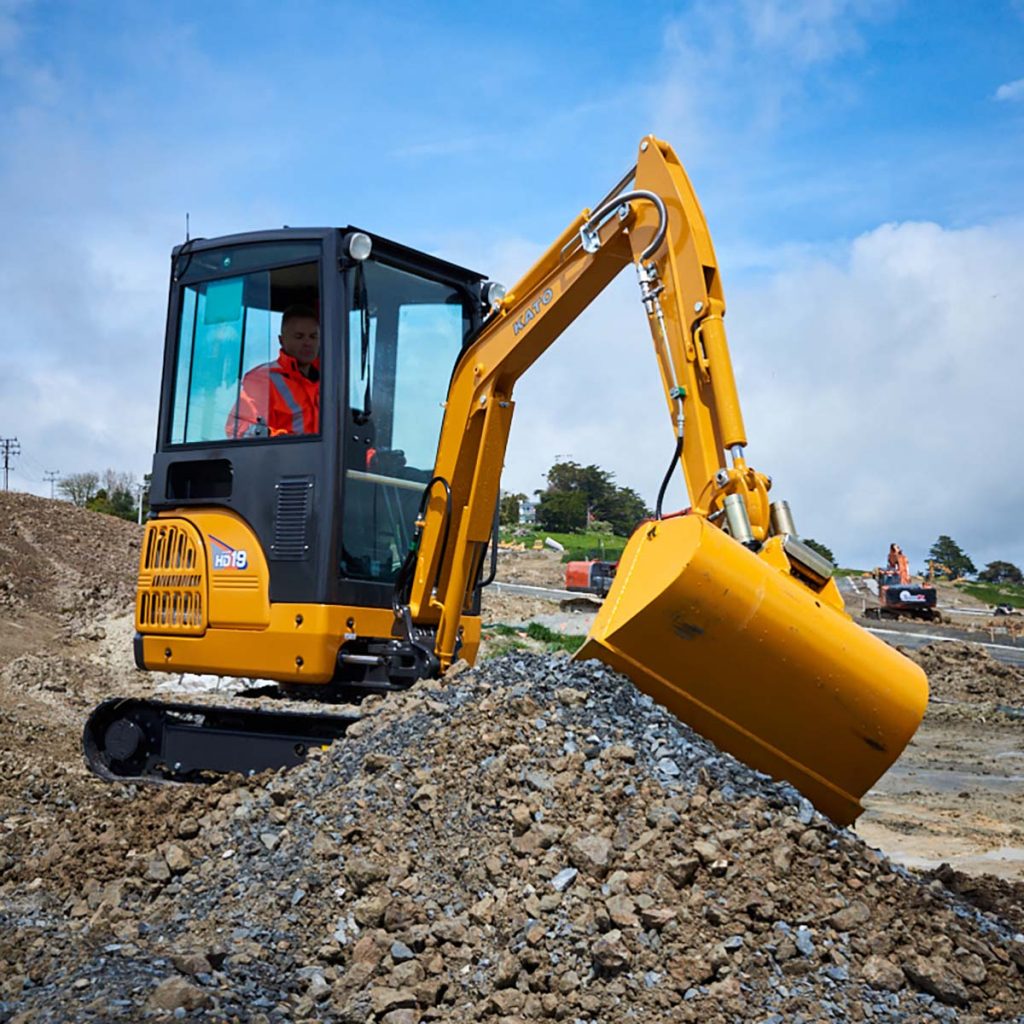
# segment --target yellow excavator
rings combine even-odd
[[[747,439],[726,341],[722,284],[706,223],[686,173],[670,146],[650,135],[641,141],[636,164],[596,207],[582,212],[508,293],[484,276],[359,229],[285,229],[186,242],[174,249],[157,442],[138,580],[135,656],[140,669],[273,679],[286,695],[345,702],[443,673],[458,657],[473,663],[480,643],[480,592],[494,577],[500,475],[512,418],[514,384],[622,269],[633,267],[676,442],[654,515],[627,542],[612,587],[577,658],[605,661],[700,732],[753,767],[790,781],[837,823],[850,823],[860,811],[860,797],[901,753],[923,716],[928,687],[922,670],[847,617],[828,562],[799,540],[786,502],[769,501],[770,479],[746,462]],[[89,767],[105,778],[184,779],[298,763],[310,747],[340,737],[358,712],[291,712],[115,699],[96,708],[85,727],[84,748]],[[297,308],[320,330],[319,357],[300,367],[320,407],[304,419],[279,362],[283,320]],[[273,428],[271,408],[253,414],[254,429],[236,429],[242,401],[284,404],[295,412],[293,428]],[[680,465],[692,505],[683,515],[661,513],[666,484]],[[245,393],[262,373],[262,398]]]

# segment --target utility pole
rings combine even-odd
[[[143,519],[143,499],[148,491],[147,484],[144,482],[134,484],[136,493],[138,508],[137,522],[141,526]]]
[[[60,478],[60,471],[54,471],[48,470],[44,472],[44,477],[45,481],[50,483],[51,487],[51,499],[55,497],[55,482]]]
[[[4,490],[8,490],[8,484],[10,460],[12,456],[16,456],[20,454],[20,446],[17,438],[0,438],[0,448],[3,454]]]

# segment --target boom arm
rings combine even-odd
[[[746,523],[752,541],[764,540],[769,528],[768,479],[747,466],[743,454],[746,438],[723,323],[725,308],[716,260],[704,217],[683,167],[669,145],[650,136],[642,140],[631,191],[615,193],[592,211],[583,211],[514,287],[458,363],[450,388],[434,474],[450,486],[450,501],[436,485],[429,497],[408,606],[414,623],[438,623],[437,652],[443,668],[454,660],[459,624],[491,532],[513,407],[511,397],[514,383],[629,262],[636,266],[668,409],[680,439],[686,421],[686,443],[681,445],[681,461],[694,514],[718,519],[731,495],[730,521],[741,534]]]

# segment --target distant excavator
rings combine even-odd
[[[937,589],[933,586],[914,583],[910,576],[908,560],[899,545],[892,543],[890,548],[885,569],[877,569],[874,575],[878,585],[879,606],[865,610],[867,616],[875,619],[908,617],[937,622],[942,617],[937,608]]]
[[[569,561],[565,567],[565,589],[569,591],[593,594],[602,598],[606,597],[614,580],[617,563],[596,559]]]

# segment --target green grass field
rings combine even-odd
[[[490,642],[489,658],[515,650],[536,650],[538,647],[546,653],[565,652],[572,655],[581,646],[585,639],[584,635],[558,633],[537,622],[531,622],[522,628],[502,624],[484,625],[483,634]]]
[[[614,562],[619,559],[626,542],[627,538],[594,532],[576,533],[548,533],[541,531],[532,531],[523,535],[514,535],[512,531],[502,530],[501,540],[522,543],[528,548],[532,547],[536,541],[542,543],[547,536],[563,545],[565,551],[562,557],[562,562],[590,559],[597,559]]]
[[[993,584],[978,582],[964,582],[956,585],[966,593],[990,605],[1007,604],[1015,608],[1024,608],[1024,586],[1008,584]]]

